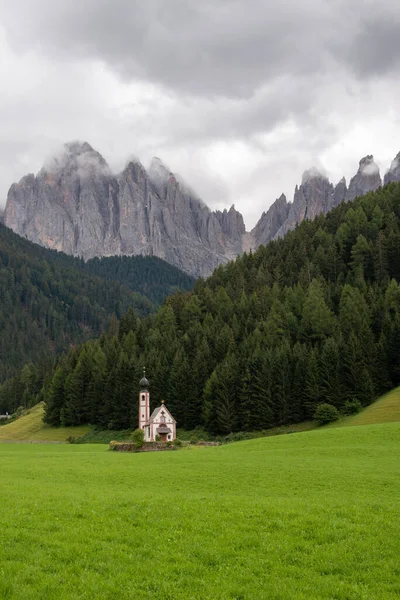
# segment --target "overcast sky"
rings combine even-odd
[[[292,200],[294,186],[301,181],[302,172],[313,165],[324,169],[333,181],[353,175],[362,156],[373,153],[383,174],[400,148],[400,3],[391,0],[81,0],[0,0],[0,206],[4,205],[9,185],[29,172],[37,172],[45,160],[65,142],[76,139],[88,141],[117,171],[134,155],[146,165],[152,156],[159,156],[174,171],[180,174],[212,208],[229,207],[233,202],[242,213],[249,228],[283,191]]]

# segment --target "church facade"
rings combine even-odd
[[[144,372],[143,377],[140,382],[139,405],[139,414],[138,425],[140,429],[144,430],[144,442],[152,442],[160,440],[166,442],[176,440],[176,422],[162,400],[162,406],[156,407],[150,415],[150,401],[149,382]]]

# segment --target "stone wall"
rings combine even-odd
[[[123,442],[111,441],[109,445],[109,449],[114,451],[131,452],[143,452],[162,451],[166,451],[177,450],[178,447],[174,445],[168,445],[168,443],[162,442],[145,442],[141,448],[137,448],[135,442]]]

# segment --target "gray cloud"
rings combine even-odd
[[[37,171],[49,154],[69,139],[85,139],[103,154],[115,171],[122,167],[127,157],[134,154],[145,163],[154,155],[160,156],[187,180],[211,206],[220,207],[233,202],[244,212],[250,224],[283,191],[291,198],[295,183],[300,182],[302,172],[313,165],[325,170],[335,179],[353,174],[362,155],[373,152],[384,169],[400,148],[400,124],[397,110],[400,87],[398,77],[400,45],[398,31],[400,7],[391,0],[313,0],[272,2],[265,0],[150,0],[79,0],[3,0],[0,5],[0,66],[2,127],[0,131],[0,205],[11,182],[30,171]]]
[[[21,50],[34,45],[46,52],[51,51],[65,57],[75,56],[99,59],[128,79],[136,78],[157,83],[168,88],[195,95],[249,96],[267,81],[281,74],[294,75],[323,72],[332,59],[365,76],[376,71],[377,66],[399,67],[395,59],[400,43],[393,15],[399,18],[399,9],[394,10],[392,0],[382,0],[378,3],[364,0],[314,0],[274,2],[255,0],[167,0],[135,0],[83,0],[79,2],[43,0],[6,0],[0,14],[8,32],[10,43]],[[22,28],[20,14],[25,14]]]
[[[382,75],[387,72],[399,72],[400,68],[400,8],[397,8],[397,14],[388,14],[383,11],[373,16],[362,17],[362,25],[356,35],[349,49],[348,58],[350,63],[360,77]]]

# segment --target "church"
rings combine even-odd
[[[143,368],[143,377],[140,381],[139,406],[139,429],[144,430],[144,442],[153,442],[159,440],[164,442],[176,440],[176,422],[162,400],[161,406],[154,409],[150,416],[150,403],[149,382]]]

